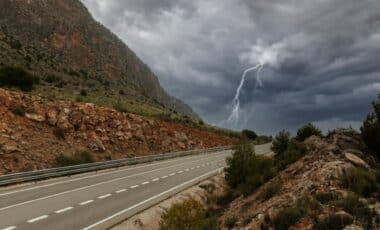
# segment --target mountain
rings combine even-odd
[[[0,66],[21,66],[41,79],[40,84],[32,91],[40,95],[60,99],[68,99],[80,101],[93,102],[101,105],[122,107],[126,110],[146,115],[173,114],[199,119],[191,108],[179,100],[167,94],[161,86],[155,74],[119,38],[102,25],[95,21],[85,6],[78,0],[0,0]]]

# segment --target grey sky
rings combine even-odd
[[[316,0],[312,1],[284,0],[125,0],[82,0],[95,18],[124,40],[131,49],[157,74],[163,87],[171,94],[183,100],[208,122],[218,124],[229,116],[235,91],[244,70],[263,60],[266,64],[262,72],[263,88],[255,89],[256,81],[253,72],[248,77],[241,96],[241,105],[240,122],[236,124],[224,124],[232,129],[250,128],[262,133],[272,134],[283,128],[293,130],[307,122],[314,122],[325,130],[348,125],[358,128],[365,115],[370,110],[370,103],[380,91],[380,0]]]

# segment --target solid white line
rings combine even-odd
[[[48,215],[44,215],[42,216],[41,216],[31,219],[26,222],[30,223],[33,223],[44,219],[48,217]]]
[[[145,181],[145,182],[140,183],[143,185],[145,185],[151,183],[149,181]]]
[[[164,175],[166,176],[163,176],[160,178],[164,179],[168,177],[169,176]]]
[[[184,158],[174,159],[156,163],[148,164],[140,166],[133,167],[129,167],[125,169],[121,169],[117,171],[115,171],[100,173],[93,175],[82,177],[68,180],[56,182],[48,184],[36,186],[29,188],[17,190],[9,192],[2,193],[1,192],[0,197],[22,192],[33,190],[41,188],[49,187],[60,184],[64,184],[82,180],[90,178],[103,176],[105,175],[118,173],[131,170],[138,169],[146,167],[164,164],[183,160],[200,157],[198,155]],[[202,159],[208,159],[213,157],[215,156],[211,156],[206,158],[201,158],[202,161]],[[221,152],[215,152],[215,154],[213,153],[211,154],[215,155]],[[197,161],[191,161],[193,162],[201,161],[199,160],[195,160]],[[182,163],[179,165],[185,164],[188,162],[184,162],[186,163]],[[161,169],[166,168],[165,166]]]
[[[109,197],[113,194],[104,194],[106,195],[99,196],[98,199],[104,199]]]
[[[122,180],[133,177],[161,170],[168,168],[176,167],[179,165],[190,163],[191,162],[186,162],[180,164],[156,169],[143,172],[126,176],[106,181],[101,182],[94,184],[66,191],[39,198],[23,202],[8,206],[0,208],[0,212],[1,211],[11,208],[34,202],[51,198],[69,193],[83,190],[89,188],[105,184],[110,183],[117,181]],[[194,161],[195,162],[205,160],[203,159]],[[218,158],[219,156],[217,157],[208,157],[211,158]]]
[[[159,181],[159,178],[156,178],[152,179],[152,183],[153,182]]]
[[[89,204],[93,202],[95,200],[89,200],[85,201],[78,204],[81,205],[81,206]]]
[[[129,187],[131,188],[132,189],[139,187],[139,185],[134,185]]]
[[[59,214],[70,210],[74,208],[70,206],[71,207],[68,207],[55,211],[56,214]]]
[[[169,176],[173,176],[177,173],[172,173],[170,174],[169,175]]]
[[[3,230],[13,230],[17,228],[16,226],[11,226],[7,227],[2,229]]]
[[[197,177],[183,183],[158,194],[147,199],[129,207],[130,208],[125,209],[110,216],[87,227],[86,227],[82,230],[88,230],[93,228],[107,221],[123,214],[146,203],[158,198],[166,194],[176,190],[186,185],[194,182],[200,179],[216,173],[220,168],[219,168],[209,172]]]
[[[116,193],[121,193],[127,191],[126,189],[119,189],[121,190],[117,190]]]

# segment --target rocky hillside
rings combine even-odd
[[[113,109],[96,106],[90,103],[79,103],[63,101],[48,100],[38,97],[0,89],[0,174],[6,173],[46,168],[54,166],[58,156],[71,156],[79,151],[86,150],[97,161],[115,159],[139,155],[209,147],[231,145],[234,139],[214,133],[153,119],[149,119],[138,115],[119,112]]]
[[[242,196],[236,199],[230,204],[220,219],[223,229],[268,229],[288,229],[284,224],[289,223],[291,230],[320,229],[380,229],[380,211],[379,190],[371,195],[376,186],[374,160],[370,157],[364,155],[362,151],[363,147],[359,134],[352,130],[336,130],[326,138],[312,137],[305,142],[307,149],[305,156],[282,171],[252,194],[247,196]],[[352,178],[350,182],[345,187],[343,178]],[[352,192],[350,188],[362,193],[360,194]]]
[[[173,113],[197,118],[196,114],[189,107],[178,100],[168,95],[161,87],[156,76],[120,39],[103,26],[94,20],[88,11],[79,0],[1,0],[0,5],[0,66],[21,66],[42,79],[41,84],[33,91],[39,94],[53,98],[91,102],[111,107],[118,102],[131,111],[151,115]]]

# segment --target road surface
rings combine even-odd
[[[107,170],[97,173],[88,173],[75,176],[58,178],[37,183],[16,186],[0,189],[0,229],[7,230],[20,229],[37,230],[52,229],[56,230],[95,229],[106,229],[163,200],[174,194],[187,188],[209,177],[222,170],[225,165],[225,158],[231,154],[230,150],[213,153],[173,159],[148,164],[124,167],[116,169]],[[269,144],[256,146],[256,153],[261,154],[269,152]]]

